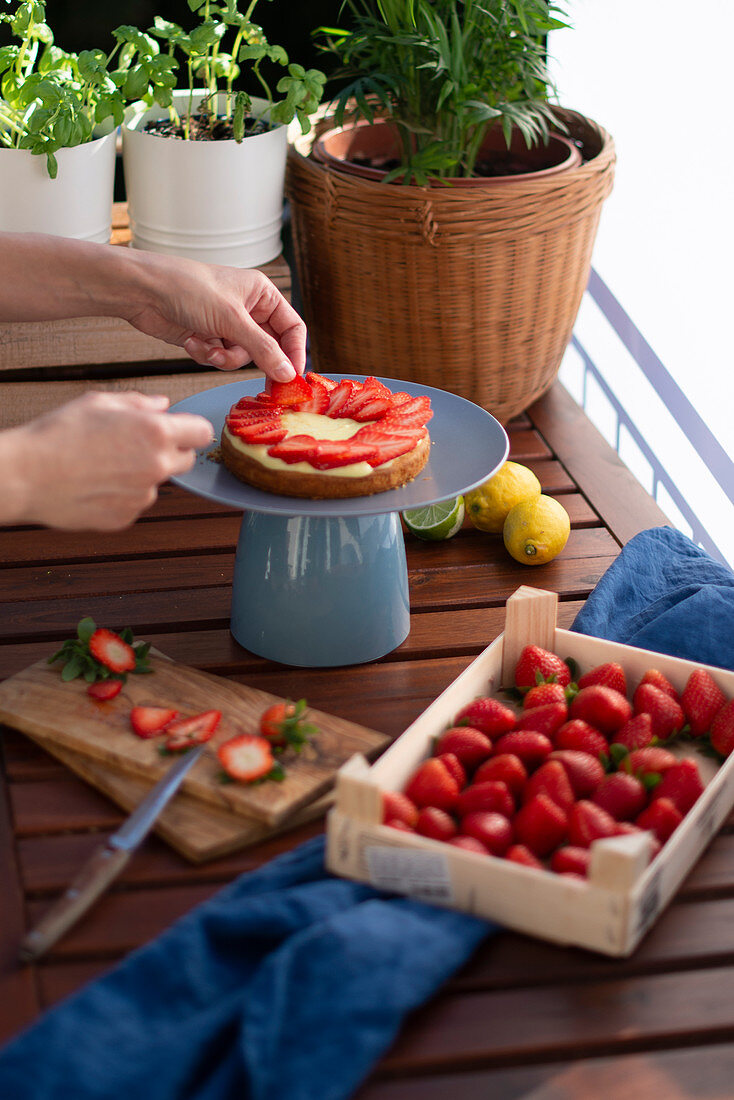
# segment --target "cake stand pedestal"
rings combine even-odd
[[[403,381],[381,379],[390,389],[430,395],[434,414],[429,426],[432,444],[430,461],[414,481],[404,487],[368,497],[315,501],[274,495],[239,482],[224,466],[210,459],[208,450],[199,455],[193,469],[173,481],[193,492],[244,511],[236,555],[232,590],[231,630],[236,640],[250,652],[286,664],[304,667],[329,667],[363,663],[383,656],[405,641],[410,627],[408,581],[400,512],[457,496],[482,483],[504,463],[510,446],[504,429],[485,411],[455,394]],[[188,398],[172,407],[171,412],[197,413],[210,420],[218,437],[229,409],[240,397],[262,391],[262,380],[254,379],[225,385]]]

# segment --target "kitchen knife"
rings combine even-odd
[[[177,790],[185,776],[206,747],[202,744],[189,751],[175,763],[151,790],[118,830],[109,837],[93,854],[65,892],[43,916],[36,927],[28,933],[22,942],[19,954],[21,961],[30,961],[43,955],[76,921],[96,900],[126,865],[132,853],[145,838],[161,812]]]

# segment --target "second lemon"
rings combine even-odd
[[[472,524],[477,528],[484,531],[497,534],[502,532],[507,515],[516,504],[537,497],[541,494],[541,485],[534,473],[523,465],[508,460],[495,475],[482,485],[466,494],[464,499],[466,512]]]

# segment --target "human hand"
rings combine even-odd
[[[211,265],[146,253],[137,253],[137,262],[148,266],[154,278],[154,293],[146,295],[145,304],[126,315],[128,321],[142,332],[184,348],[197,363],[232,371],[250,362],[276,381],[285,381],[304,371],[306,358],[306,328],[303,321],[277,288],[261,271]]]
[[[116,530],[132,524],[140,513],[155,501],[159,484],[190,469],[196,458],[195,450],[212,442],[212,426],[205,418],[185,413],[166,414],[169,402],[166,396],[146,396],[136,393],[88,393],[14,431],[14,451],[22,458],[15,471],[21,475],[20,514],[16,522],[31,522],[68,530],[77,529]]]

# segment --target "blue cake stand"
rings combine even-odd
[[[510,449],[506,432],[492,416],[474,404],[446,391],[402,381],[382,378],[390,389],[430,395],[434,414],[429,426],[432,442],[430,461],[416,479],[402,488],[366,497],[319,501],[273,495],[240,482],[223,465],[208,458],[208,450],[201,453],[191,471],[172,480],[193,493],[244,510],[234,569],[230,630],[238,642],[252,653],[289,665],[305,667],[329,667],[364,663],[387,654],[403,642],[410,628],[408,580],[400,512],[452,498],[481,484],[503,464]],[[243,396],[263,391],[263,379],[250,379],[211,389],[177,403],[170,411],[195,413],[208,418],[218,439],[230,407]]]

